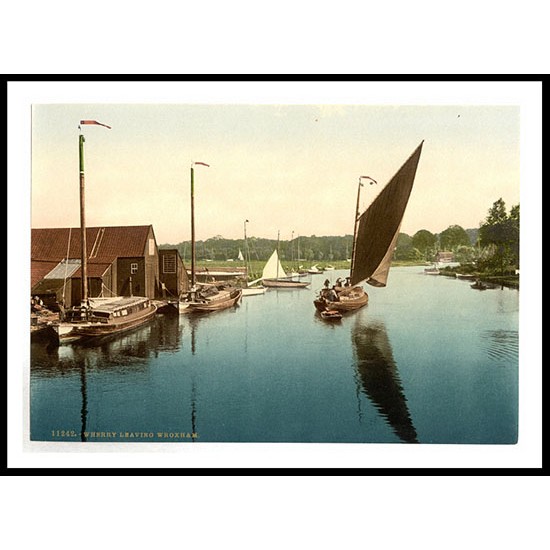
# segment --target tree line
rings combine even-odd
[[[476,263],[481,268],[504,272],[519,268],[519,204],[514,206],[507,212],[505,202],[499,198],[489,210],[486,218],[478,228],[465,229],[458,225],[451,225],[439,234],[422,229],[411,236],[405,233],[399,234],[394,256],[396,261],[427,262],[435,261],[438,251],[453,251],[454,260],[461,263]],[[196,260],[201,261],[219,261],[236,260],[241,256],[245,259],[248,253],[251,260],[266,261],[278,246],[281,261],[299,263],[329,262],[349,259],[352,252],[353,235],[337,236],[300,236],[288,241],[280,241],[249,236],[246,241],[242,239],[227,239],[219,235],[196,243]],[[160,245],[160,248],[177,248],[185,263],[189,260],[191,253],[190,240],[174,245]]]

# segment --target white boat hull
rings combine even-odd
[[[251,288],[243,288],[242,291],[242,296],[249,296],[265,294],[267,288],[261,287],[254,288],[250,287]]]

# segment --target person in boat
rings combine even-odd
[[[324,283],[325,290],[326,289],[328,289],[330,285],[330,280],[328,279],[326,279]]]
[[[336,280],[335,285],[335,287],[341,287],[343,282],[343,281],[339,276]]]
[[[326,295],[326,300],[334,302],[335,301],[339,301],[338,295],[334,288],[334,287],[330,289],[329,289]]]
[[[38,296],[34,296],[34,298],[31,298],[31,312],[38,312],[42,310],[44,306],[43,302]]]
[[[348,276],[349,277],[346,277],[344,286],[346,287],[350,287],[351,286],[350,279],[352,279]]]

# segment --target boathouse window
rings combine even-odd
[[[163,272],[166,273],[176,273],[176,256],[177,255],[174,254],[170,255],[164,255],[163,258]]]
[[[131,270],[131,274],[133,274],[137,273],[138,269],[138,263],[131,263],[131,267],[130,265]]]

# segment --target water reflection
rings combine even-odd
[[[86,378],[87,360],[85,359],[82,365],[80,370],[81,392],[82,401],[81,414],[81,429],[80,438],[83,443],[87,440],[86,434],[87,432],[87,416],[88,412],[87,407],[87,383]]]
[[[370,400],[395,433],[403,442],[412,443],[418,443],[417,434],[410,415],[390,343],[385,326],[381,321],[366,322],[362,315],[358,315],[351,330],[352,340],[356,362],[357,377],[362,391]]]
[[[148,368],[148,359],[152,356],[157,357],[160,352],[176,351],[180,348],[182,329],[179,325],[179,317],[170,315],[159,315],[152,323],[140,328],[124,334],[97,339],[86,343],[76,343],[68,345],[59,346],[50,342],[31,342],[31,373],[43,376],[55,376],[80,370],[86,358],[90,369],[101,369],[120,370],[127,366]]]
[[[50,341],[31,341],[31,378],[56,378],[62,376],[74,376],[79,380],[80,398],[80,419],[81,423],[80,438],[82,442],[87,441],[88,407],[88,375],[94,372],[107,372],[111,374],[147,374],[150,368],[150,357],[158,357],[160,352],[174,352],[180,349],[182,330],[178,315],[158,315],[154,321],[148,325],[124,334],[94,340],[89,342],[60,346]]]

